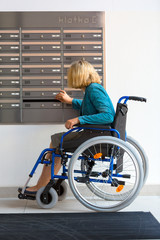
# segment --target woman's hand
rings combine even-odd
[[[65,124],[65,127],[68,129],[72,129],[74,125],[78,124],[79,122],[80,124],[79,118],[78,120],[78,116],[77,118],[67,120]]]
[[[72,98],[63,90],[61,90],[60,93],[58,93],[55,97],[56,99],[60,101],[68,104],[72,104],[72,102],[73,98]]]

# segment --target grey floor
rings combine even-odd
[[[87,212],[92,211],[86,208],[74,198],[70,199],[65,199],[64,201],[58,202],[54,208],[48,210],[44,209],[41,209],[37,206],[36,201],[28,200],[20,200],[16,198],[0,198],[0,214],[18,213],[59,213],[64,212],[62,213],[75,212]],[[160,196],[138,196],[131,205],[120,211],[140,211],[151,212],[158,221],[160,222]]]

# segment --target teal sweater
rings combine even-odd
[[[115,113],[113,105],[106,91],[100,84],[96,83],[91,83],[90,85],[86,87],[85,92],[85,94],[83,100],[75,99],[72,100],[72,108],[80,111],[80,116],[78,117],[80,122],[80,124],[105,124],[109,125],[113,122]]]

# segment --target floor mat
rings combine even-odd
[[[93,212],[89,213],[49,213],[27,214],[0,214],[0,240],[42,240],[46,239],[63,240],[79,240],[118,239],[160,239],[160,224],[153,216],[150,212],[124,212],[108,213]]]

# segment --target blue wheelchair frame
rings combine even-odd
[[[55,157],[57,157],[61,158],[62,156],[62,154],[57,154],[55,153],[56,149],[50,148],[45,148],[41,153],[38,159],[29,175],[30,179],[32,177],[39,164],[46,164],[50,165],[51,163],[51,180],[57,179],[61,179],[63,180],[68,179],[67,174],[68,170],[65,165],[66,164],[63,164],[62,175],[55,175],[54,172],[54,161]],[[124,176],[118,173],[114,174],[113,173],[114,165],[113,160],[114,160],[112,156],[110,159],[103,159],[99,158],[95,159],[94,158],[90,158],[90,160],[97,161],[101,161],[110,162],[110,167],[109,169],[111,173],[109,179],[107,180],[106,181],[94,178],[90,178],[89,181],[91,182],[95,182],[104,183],[104,182],[108,183],[112,183],[112,177],[122,177]],[[64,137],[70,133],[74,131],[78,132],[84,129],[94,130],[105,131],[115,132],[116,133],[118,138],[120,138],[120,134],[117,130],[112,128],[104,129],[100,128],[82,127],[75,127],[64,134],[62,135],[60,143],[60,152],[63,153],[63,149],[62,146]],[[52,160],[50,161],[44,160],[42,161],[43,156],[48,152],[51,152],[52,154]],[[124,100],[124,104],[126,104],[129,99],[131,99],[132,98],[128,96],[124,96],[119,99],[118,103],[121,103],[122,100]],[[81,171],[75,170],[75,173],[80,173],[84,174],[86,173],[85,171]],[[67,158],[69,159],[73,156],[71,154],[67,154]],[[82,157],[79,157],[79,159],[84,159],[83,155]],[[77,180],[76,178],[75,176],[75,180]],[[27,182],[26,185],[24,186],[27,186]],[[24,188],[24,190],[23,193],[25,190]]]
[[[62,175],[54,175],[54,161],[55,157],[60,157],[61,159],[62,155],[61,154],[57,154],[55,153],[56,149],[46,148],[41,153],[29,176],[32,177],[36,170],[39,164],[51,164],[51,180],[53,180],[57,178],[60,179],[67,179],[69,178],[65,175],[68,171],[68,170],[65,165],[65,163],[63,166]],[[104,131],[113,131],[117,133],[118,138],[120,138],[120,135],[118,131],[114,129],[106,129],[94,128],[90,128],[84,127],[86,128],[80,127],[78,127],[70,130],[61,137],[60,150],[63,151],[62,145],[64,137],[71,132],[76,130],[76,132],[78,132],[83,129],[97,130]],[[89,159],[95,161],[103,161],[110,162],[110,171],[113,172],[113,158],[109,159],[104,159],[102,160],[101,158],[95,159],[90,157]],[[51,152],[52,154],[52,159],[51,161],[41,160],[46,152]],[[123,177],[122,175],[118,174],[111,174],[110,178],[107,182],[106,180],[107,183],[112,183],[112,177]],[[106,181],[102,180],[94,179],[90,179],[91,182],[100,182],[104,183]],[[75,171],[75,173],[80,173],[84,174],[87,172],[81,171]],[[73,155],[67,154],[67,158],[70,159],[72,156]],[[79,159],[84,159],[84,157],[79,157]],[[75,179],[76,181],[76,178]]]
[[[26,183],[21,192],[20,197],[21,198],[25,198],[23,195],[30,179],[33,175],[39,164],[42,164],[51,165],[51,179],[47,186],[46,187],[45,192],[49,190],[53,185],[54,183],[54,179],[59,179],[63,181],[68,178],[67,174],[68,170],[66,167],[66,163],[72,156],[72,154],[68,154],[64,153],[64,150],[62,146],[64,137],[73,131],[79,132],[80,131],[84,129],[95,130],[103,131],[107,131],[116,133],[118,139],[119,138],[120,140],[120,135],[119,131],[113,128],[104,128],[106,129],[100,128],[85,127],[79,126],[81,127],[76,127],[72,129],[67,132],[61,137],[60,146],[60,153],[62,154],[56,154],[56,149],[51,148],[47,148],[42,151],[38,159],[29,175],[29,178]],[[112,155],[109,159],[109,157],[104,159],[100,158],[91,158],[90,156],[89,160],[96,161],[101,161],[108,162],[110,163],[109,172],[110,170],[110,175],[108,179],[104,181],[104,178],[103,180],[95,178],[89,178],[88,180],[91,182],[95,182],[112,184],[113,178],[114,177],[120,177],[118,178],[124,177],[122,174],[118,173],[113,174],[114,168],[114,159]],[[55,175],[54,172],[54,163],[55,157],[58,157],[62,159],[63,159],[64,154],[67,157],[67,161],[63,162],[62,163],[63,167],[62,171],[62,175]],[[146,99],[141,97],[129,96],[124,96],[119,99],[118,103],[120,103],[124,100],[123,104],[126,104],[128,100],[130,100],[146,102]],[[43,159],[44,157],[50,151],[52,155],[52,159],[49,161],[45,159]],[[76,173],[86,174],[86,171],[74,170],[75,174]],[[80,156],[79,159],[86,159],[82,156]],[[74,177],[74,180],[78,181],[77,177]],[[125,135],[125,141],[126,139],[126,133]],[[99,173],[99,176],[103,174]],[[129,178],[129,175],[125,177]],[[36,199],[34,198],[28,198],[31,199]]]

